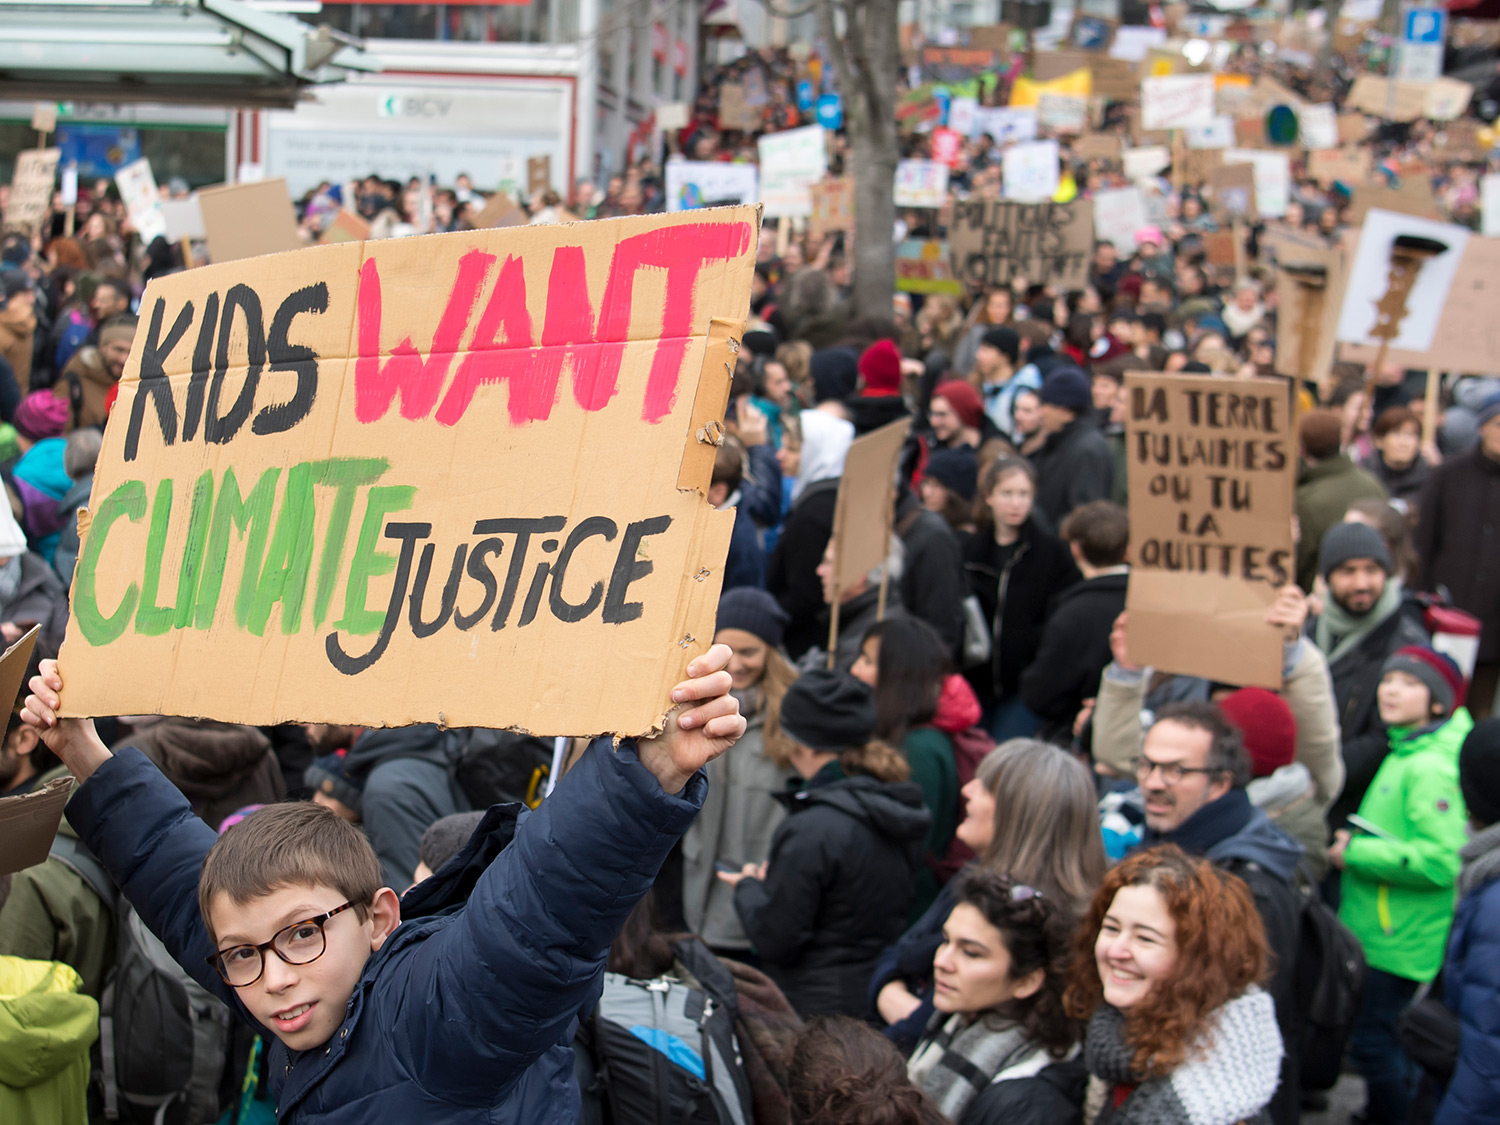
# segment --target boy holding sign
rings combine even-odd
[[[83,784],[68,817],[172,955],[197,981],[279,1040],[271,1059],[271,1085],[282,1121],[576,1122],[579,1100],[570,1049],[575,1017],[596,1003],[610,941],[702,804],[707,785],[701,768],[740,738],[746,725],[730,692],[728,646],[718,645],[688,665],[689,679],[671,689],[671,711],[662,734],[639,740],[596,741],[537,811],[511,820],[501,806],[490,811],[460,855],[403,899],[380,883],[379,864],[360,831],[317,805],[283,804],[261,809],[218,838],[139,750],[111,754],[88,719],[58,718],[63,684],[56,661],[44,661],[22,716]]]

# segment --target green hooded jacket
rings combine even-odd
[[[0,955],[0,1121],[56,1123],[60,1125],[84,1125],[87,1120],[86,1094],[90,1071],[89,1049],[98,1035],[99,1012],[96,1000],[78,993],[80,981],[77,972],[60,962],[33,961]]]
[[[1458,752],[1474,723],[1466,709],[1461,708],[1437,728],[1391,727],[1391,751],[1379,769],[1357,812],[1382,834],[1356,834],[1346,850],[1339,917],[1361,941],[1370,967],[1419,982],[1432,981],[1441,966],[1456,899],[1455,883],[1460,866],[1459,848],[1467,841],[1467,815],[1458,784]]]

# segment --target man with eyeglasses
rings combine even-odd
[[[1161,707],[1133,764],[1145,810],[1145,834],[1138,849],[1173,842],[1191,855],[1202,856],[1246,881],[1263,921],[1276,969],[1267,989],[1272,995],[1287,1052],[1283,1060],[1280,1087],[1269,1108],[1275,1125],[1293,1125],[1299,1119],[1300,1091],[1297,1045],[1300,1041],[1296,991],[1296,956],[1300,935],[1301,899],[1292,882],[1304,849],[1261,811],[1252,805],[1246,791],[1252,767],[1240,733],[1213,702],[1180,702]]]

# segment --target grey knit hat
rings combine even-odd
[[[1351,522],[1343,522],[1333,525],[1324,535],[1319,548],[1318,573],[1326,580],[1331,571],[1352,559],[1372,558],[1389,576],[1393,568],[1392,559],[1384,539],[1378,531],[1366,524]]]

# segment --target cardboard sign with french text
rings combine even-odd
[[[5,230],[32,235],[51,210],[54,185],[61,149],[55,148],[25,150],[18,155],[3,218]]]
[[[955,202],[949,238],[955,274],[964,282],[975,287],[1010,285],[1018,276],[1033,284],[1051,284],[1061,292],[1086,286],[1095,233],[1092,201],[1080,198],[1067,202],[1026,203],[972,199]]]
[[[177,714],[256,724],[302,721],[379,726],[430,723],[577,734],[641,734],[658,726],[689,659],[709,646],[733,516],[706,501],[755,261],[759,209],[735,208],[332,245],[154,279],[141,301],[141,324],[98,464],[90,510],[84,515],[63,664],[67,715]],[[120,676],[120,667],[150,668],[152,675]]]
[[[1292,519],[1297,455],[1291,425],[1289,384],[1277,379],[1237,379],[1130,372],[1126,374],[1131,567],[1127,600],[1129,658],[1133,664],[1235,684],[1279,688],[1282,680],[1282,636],[1264,618],[1280,587],[1290,581],[1295,567]]]

